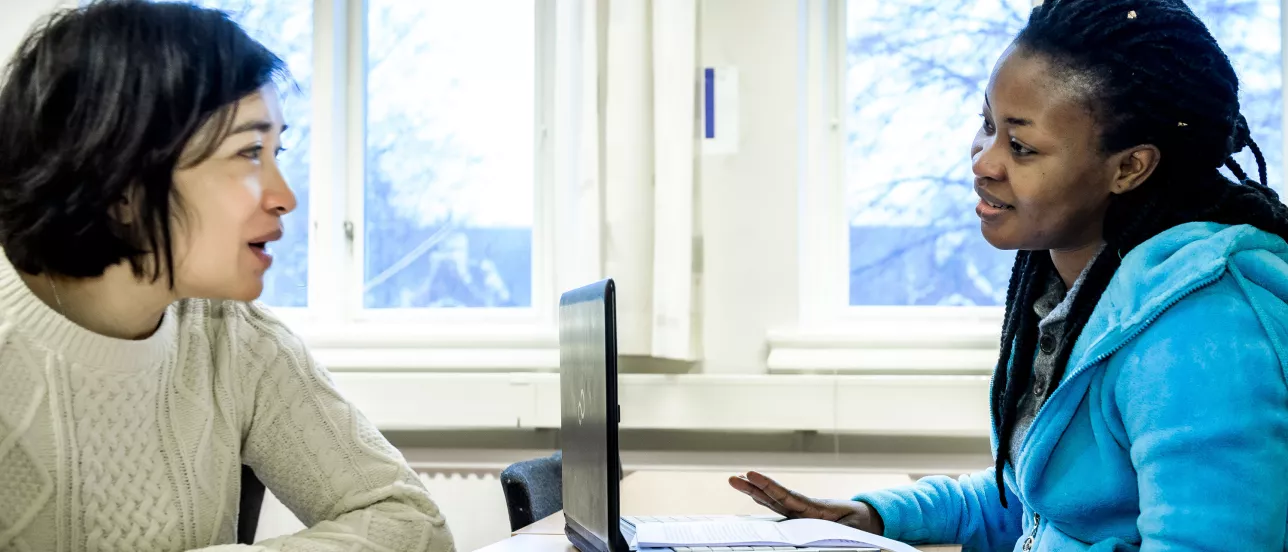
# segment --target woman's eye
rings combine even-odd
[[[238,152],[238,155],[249,160],[258,162],[263,151],[263,147],[259,145],[249,147]]]
[[[1011,144],[1012,151],[1017,155],[1022,156],[1030,155],[1037,152],[1032,150],[1013,140],[1012,139]]]
[[[983,121],[983,128],[986,133],[991,135],[995,132],[995,128],[991,122],[985,114],[981,113],[980,116]]]

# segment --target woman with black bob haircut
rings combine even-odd
[[[187,550],[235,543],[242,465],[248,466],[310,529],[258,544],[258,550],[452,550],[452,539],[431,496],[395,448],[344,398],[297,338],[255,301],[272,260],[266,246],[282,236],[280,219],[297,204],[275,161],[285,128],[276,87],[284,78],[283,62],[220,12],[180,3],[110,0],[58,13],[27,36],[8,68],[0,94],[0,389],[0,550]]]
[[[1033,10],[1027,25],[997,63],[983,97],[982,122],[971,149],[983,236],[998,249],[1019,250],[1008,290],[999,362],[994,373],[991,402],[996,467],[955,479],[931,476],[907,488],[862,494],[849,501],[816,500],[791,492],[757,472],[730,479],[732,485],[785,516],[829,519],[916,543],[964,543],[969,550],[1110,551],[1288,550],[1288,301],[1288,211],[1268,185],[1265,161],[1239,109],[1237,77],[1228,59],[1204,25],[1181,0],[1049,0]],[[1231,156],[1250,148],[1258,164],[1252,177]]]

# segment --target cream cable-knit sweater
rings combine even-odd
[[[117,340],[86,331],[55,312],[32,294],[0,251],[0,552],[91,551],[175,551],[235,543],[241,464],[250,465],[275,495],[311,528],[295,535],[266,541],[252,548],[229,545],[228,550],[453,550],[453,542],[436,505],[402,457],[358,411],[345,401],[296,336],[261,308],[243,303],[187,300],[169,307],[156,334],[141,341]]]

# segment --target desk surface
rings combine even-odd
[[[650,471],[633,472],[623,479],[621,506],[623,515],[765,514],[771,513],[728,486],[726,479],[731,474],[713,471]],[[789,487],[806,495],[824,498],[847,498],[858,492],[910,483],[911,479],[907,475],[889,474],[793,472],[767,474]],[[487,547],[477,552],[577,552],[564,537],[564,517],[560,512],[519,530],[510,538]],[[925,552],[959,552],[959,546],[924,546],[918,548]]]

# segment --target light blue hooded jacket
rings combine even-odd
[[[859,495],[854,498],[871,504],[883,517],[887,536],[913,543],[961,543],[967,550],[1110,551],[1288,550],[1288,324],[1288,244],[1281,238],[1247,226],[1190,223],[1166,231],[1133,250],[1123,260],[1072,351],[1065,377],[1038,413],[1004,475],[1010,509],[1001,508],[993,469],[957,478],[931,477],[905,488]]]

